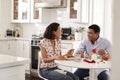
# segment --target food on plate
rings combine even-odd
[[[74,58],[74,56],[67,56],[67,58]]]
[[[75,56],[67,56],[66,59],[70,59],[70,60],[75,58],[73,57]]]

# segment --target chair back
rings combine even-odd
[[[38,55],[38,67],[37,72],[39,77],[44,80],[49,80],[41,76],[40,66],[41,62],[41,52],[39,50]]]

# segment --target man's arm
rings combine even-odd
[[[75,51],[74,55],[77,54],[81,54],[81,57],[84,57],[85,47],[85,40],[82,40],[79,45],[77,49]]]
[[[111,47],[111,43],[107,40],[106,48],[104,49],[100,49],[98,52],[102,57],[104,60],[109,60],[110,59]]]

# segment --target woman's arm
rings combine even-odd
[[[41,54],[42,58],[45,63],[53,62],[55,59],[51,57],[52,58],[48,58],[45,48],[40,45]]]
[[[42,59],[43,59],[45,63],[53,62],[55,60],[64,60],[65,58],[65,57],[61,55],[57,56],[54,56],[50,58],[48,58],[46,51],[44,47],[40,46],[41,53],[42,55]]]

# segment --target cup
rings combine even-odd
[[[89,59],[91,59],[91,54],[87,53],[85,53],[84,56],[84,58]]]
[[[78,62],[82,61],[80,60],[82,59],[81,54],[75,54],[74,57],[74,61]]]

